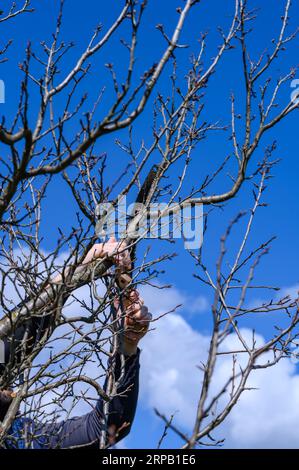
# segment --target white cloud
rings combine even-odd
[[[171,313],[153,324],[154,330],[148,334],[142,343],[140,407],[149,408],[157,407],[160,411],[169,415],[176,412],[175,418],[177,423],[189,432],[193,427],[197,402],[201,387],[201,374],[197,366],[206,359],[210,338],[193,329],[183,317],[177,313]],[[251,377],[249,385],[259,389],[243,394],[237,405],[217,433],[217,437],[226,439],[226,446],[235,448],[240,447],[255,448],[260,447],[277,448],[275,447],[299,448],[298,424],[299,420],[299,376],[294,365],[289,361],[282,361],[273,368],[255,372]],[[145,285],[141,290],[147,304],[156,317],[181,304],[185,305],[178,311],[187,314],[202,313],[208,310],[208,302],[203,296],[192,297],[175,288],[165,289],[156,289]],[[223,384],[231,370],[231,363],[227,356],[217,363],[213,385],[214,390]],[[75,302],[65,309],[65,313],[71,316],[81,314],[85,311],[79,302]],[[279,298],[289,294],[294,299],[299,289],[299,284],[279,291]],[[81,299],[88,299],[90,290],[86,286],[75,293]],[[231,334],[224,347],[238,347],[237,337]],[[88,411],[89,406],[81,400],[76,410],[78,414]],[[88,374],[93,377],[98,376],[97,364],[90,364]],[[9,285],[8,292],[14,300],[15,290]],[[244,333],[249,342],[250,331]],[[265,340],[258,335],[259,344]],[[81,385],[82,390],[87,388]]]
[[[172,313],[155,323],[155,331],[149,333],[142,343],[141,396],[142,407],[156,407],[168,416],[176,411],[175,420],[185,431],[190,431],[194,423],[197,402],[201,387],[201,374],[197,365],[206,358],[210,338],[193,329],[182,316]],[[298,424],[299,420],[299,378],[294,365],[286,359],[273,368],[255,371],[247,384],[258,389],[245,392],[223,425],[217,432],[217,437],[226,439],[226,447],[265,448],[299,448]],[[227,356],[222,356],[217,365],[213,385],[213,390],[219,389],[227,379],[231,371],[231,359]],[[178,300],[178,290],[170,290],[162,292],[161,306],[170,310]],[[152,311],[157,307],[160,312],[159,291],[154,291],[155,295],[148,290],[143,295]],[[238,348],[239,344],[236,335],[231,335],[223,346],[225,348]],[[251,332],[244,329],[243,333],[247,341],[251,341]],[[264,344],[264,338],[257,334],[256,339],[259,344]],[[241,364],[246,358],[240,358]]]
[[[210,337],[194,330],[182,316],[176,313],[170,313],[152,324],[154,330],[149,333],[141,344],[142,349],[140,391],[140,406],[151,409],[156,407],[162,412],[168,415],[175,413],[175,420],[185,430],[190,432],[194,423],[195,412],[201,387],[201,372],[197,366],[206,359],[209,346]],[[249,386],[259,389],[245,392],[232,412],[217,433],[217,437],[226,439],[225,446],[234,448],[241,447],[253,448],[264,447],[272,448],[279,447],[290,447],[299,448],[299,437],[297,431],[299,419],[299,376],[295,374],[295,366],[289,361],[283,361],[273,368],[255,372],[251,377]],[[176,288],[160,289],[144,286],[141,290],[146,303],[156,317],[169,311],[180,304],[184,304],[180,311],[191,312],[194,305],[201,304],[200,297],[193,299]],[[231,360],[225,355],[217,364],[212,389],[217,391],[231,373]],[[230,335],[223,345],[223,349],[238,349],[240,345],[236,335]],[[69,309],[69,314],[78,315],[82,307],[76,301]],[[88,411],[89,407],[86,403],[78,403],[75,414],[80,414]],[[89,293],[86,287],[77,292],[78,298],[87,300]],[[96,376],[96,364],[89,364],[88,376]],[[242,330],[243,335],[249,344],[252,339],[252,333],[248,330]],[[259,345],[264,344],[262,335],[256,335],[255,339]],[[241,364],[245,362],[245,356],[239,355],[238,359]],[[203,300],[204,307],[207,311],[207,300]],[[80,384],[82,391],[85,387]]]
[[[261,448],[299,448],[298,424],[299,418],[299,376],[295,374],[294,366],[287,361],[282,361],[274,368],[258,371],[250,378],[250,385],[259,388],[259,390],[246,392],[243,396],[227,422],[225,428],[227,435],[227,443],[230,447]]]
[[[178,419],[181,424],[189,426],[192,421],[200,384],[200,376],[196,367],[205,356],[208,349],[209,339],[194,331],[181,316],[173,313],[159,320],[156,325],[156,330],[149,333],[142,343],[141,394],[141,398],[151,407],[156,407],[168,414],[178,411]]]
[[[254,309],[258,308],[264,304],[268,304],[272,297],[274,301],[278,302],[282,299],[289,297],[290,301],[294,301],[298,298],[299,292],[299,283],[296,284],[292,285],[283,287],[276,291],[275,295],[271,297],[265,297],[263,298],[261,297],[250,299],[247,305],[248,310],[249,309]]]
[[[296,284],[288,287],[284,287],[278,292],[277,297],[278,298],[283,298],[287,296],[291,297],[289,298],[293,300],[296,300],[294,299],[298,298],[299,290],[299,283]]]

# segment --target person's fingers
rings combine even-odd
[[[131,259],[127,256],[123,254],[117,254],[115,257],[114,261],[118,268],[125,270],[127,270],[131,269]]]
[[[139,304],[139,293],[135,290],[137,289],[133,289],[126,293],[124,297],[124,301],[123,301],[126,312],[126,313],[130,313],[132,306],[134,310],[137,306],[137,305],[141,306],[143,301],[143,299],[142,298]]]
[[[115,259],[115,264],[117,264],[118,268],[122,268],[127,270],[130,269],[131,269],[131,259],[129,253],[126,251],[116,254]]]
[[[142,308],[141,319],[139,319],[143,322],[150,322],[152,319],[152,315],[150,311],[149,313],[148,307],[144,306]]]
[[[134,318],[137,323],[143,324],[147,324],[152,320],[152,316],[148,309],[148,308],[143,306],[141,309],[140,315],[139,313],[136,318],[135,316]]]
[[[147,307],[143,307],[133,316],[127,316],[126,320],[126,324],[128,327],[137,331],[144,331],[145,326],[147,329],[152,318],[152,316]]]
[[[117,242],[115,243],[114,244],[114,252],[115,256],[113,258],[114,263],[116,264],[119,271],[121,274],[121,270],[126,271],[130,270],[132,265],[129,251],[126,249],[126,245],[122,243]]]
[[[132,289],[129,294],[129,298],[134,299],[139,299],[140,297],[140,295],[138,291],[136,290],[138,289]]]
[[[131,316],[135,316],[137,314],[141,314],[142,308],[144,305],[144,300],[141,298],[140,298],[136,300],[131,300],[129,301],[126,307],[126,311],[127,315]]]
[[[133,340],[140,340],[147,332],[149,328],[149,321],[145,322],[147,323],[140,323],[133,325],[128,325],[126,331],[125,329],[125,334],[126,338],[130,338]]]
[[[86,256],[84,260],[84,263],[87,263],[91,261],[99,256],[99,244],[95,244],[89,251]]]
[[[105,251],[104,249],[104,245],[100,243],[98,243],[93,246],[90,251],[91,259],[98,258],[103,256]]]
[[[83,263],[91,262],[94,258],[95,259],[107,256],[109,257],[113,257],[113,261],[117,264],[127,269],[131,267],[131,261],[129,252],[125,249],[127,245],[125,242],[118,242],[115,237],[111,237],[111,238],[103,243],[98,243],[94,244],[92,248],[89,251]]]
[[[140,304],[136,302],[136,303],[131,304],[126,310],[127,315],[131,317],[141,318],[141,317],[143,314],[143,309],[147,309],[148,308],[143,306],[145,305]]]
[[[124,241],[120,242],[116,240],[115,236],[111,236],[105,243],[95,244],[91,251],[91,257],[102,257],[104,256],[113,257],[114,263],[120,267],[127,269],[131,268],[131,260],[129,251],[126,249],[127,245]]]
[[[148,307],[144,305],[144,300],[136,290],[134,290],[129,293],[127,298],[123,299],[124,309],[123,313],[120,308],[120,299],[115,297],[114,302],[114,306],[119,314],[124,314],[126,326],[131,327],[135,327],[148,325],[152,318],[151,314],[148,309]]]
[[[140,306],[144,305],[144,300],[136,289],[134,289],[130,291],[129,295],[129,299],[132,303],[132,304],[136,303],[140,305]]]
[[[117,245],[118,245],[116,241],[114,242],[110,240],[108,240],[102,244],[102,249],[103,251],[106,255],[110,256],[116,252],[117,250]]]
[[[142,307],[138,305],[136,305],[129,308],[127,308],[125,312],[129,322],[139,320],[137,319],[141,319],[142,313]]]
[[[139,320],[136,320],[132,321],[132,318],[130,322],[126,321],[126,326],[129,330],[133,330],[138,332],[140,331],[144,331],[148,328],[150,323],[151,317],[147,317]]]

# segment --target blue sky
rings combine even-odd
[[[275,157],[282,160],[273,168],[273,176],[265,195],[265,200],[270,206],[262,209],[257,216],[250,244],[254,246],[274,235],[278,236],[270,252],[257,269],[255,283],[261,282],[286,288],[299,284],[298,268],[299,260],[297,245],[299,224],[298,219],[298,137],[299,125],[298,111],[282,122],[263,140],[254,157],[251,168],[263,158],[263,150],[274,140],[278,141]],[[38,50],[40,40],[48,40],[54,27],[58,1],[51,1],[51,7],[45,2],[35,2],[36,12],[6,26],[8,36],[14,39],[9,62],[1,65],[0,79],[4,80],[6,85],[6,104],[1,106],[0,112],[9,120],[16,107],[21,74],[17,64],[23,60],[26,43],[31,40],[33,50]],[[196,7],[188,19],[180,42],[190,45],[189,49],[181,49],[178,54],[179,73],[182,81],[187,69],[190,52],[198,46],[197,40],[202,32],[208,32],[205,64],[208,65],[219,44],[218,24],[227,30],[234,7],[234,1],[202,0],[201,4]],[[66,4],[63,40],[75,40],[76,46],[66,58],[65,68],[71,67],[79,51],[83,50],[96,24],[102,22],[104,31],[117,14],[122,2],[118,0],[111,2],[68,0]],[[240,66],[240,49],[236,48],[228,52],[223,58],[210,82],[206,97],[204,115],[213,121],[229,122],[230,102],[229,98],[232,91],[236,94],[237,112],[243,113],[244,91]],[[169,32],[177,19],[176,6],[183,4],[178,0],[150,0],[143,22],[143,27],[137,50],[137,70],[139,74],[159,58],[164,44],[154,25],[162,23]],[[178,257],[165,265],[165,272],[159,281],[174,285],[173,295],[181,296],[188,302],[200,297],[209,300],[210,293],[192,276],[196,271],[193,262],[180,241],[173,247],[154,240],[141,245],[140,253],[146,244],[151,246],[153,258],[164,249],[178,252]],[[67,188],[59,176],[52,181],[44,209],[43,222],[44,248],[51,251],[58,236],[57,227],[68,229],[74,222],[75,210]],[[209,231],[204,241],[203,250],[207,265],[214,266],[218,255],[219,239],[232,217],[240,210],[249,209],[252,203],[251,186],[246,183],[235,200],[226,204],[223,211],[214,211],[210,219]],[[120,75],[126,63],[126,55],[116,38],[95,60],[85,85],[89,95],[86,110],[102,86],[108,86],[98,116],[113,99],[108,72],[102,64],[114,62]],[[266,2],[255,0],[248,2],[253,8],[257,7],[259,16],[254,24],[255,32],[251,33],[250,50],[254,58],[271,44],[271,39],[278,34],[284,1],[270,0]],[[228,133],[214,133],[194,153],[191,173],[186,180],[193,184],[205,174],[216,169],[218,163],[232,151]],[[154,447],[163,429],[162,423],[155,418],[150,399],[146,395],[146,390],[142,390],[142,396],[133,430],[125,444],[129,447]],[[179,310],[189,334],[195,338],[197,334],[208,335],[209,325],[209,309],[195,314],[186,306]],[[96,145],[98,153],[107,152],[109,171],[113,177],[115,169],[124,164],[124,157],[113,141],[117,137],[127,140],[126,130],[117,135],[107,136]],[[134,125],[134,141],[137,149],[141,139],[151,143],[151,121],[153,100],[150,100],[144,113]],[[271,72],[275,79],[298,63],[298,38],[288,48],[276,62]],[[246,327],[254,327],[266,339],[273,332],[273,320],[260,316],[247,322]],[[298,25],[299,15],[298,0],[294,0],[289,27],[292,32]],[[169,70],[165,69],[156,91],[167,92],[169,85]],[[33,123],[36,111],[38,93],[31,91],[31,117]],[[280,106],[286,104],[292,90],[287,84],[279,99]],[[180,445],[178,440],[170,432],[167,442],[168,447]],[[230,182],[228,178],[219,180],[220,191],[229,187]],[[236,230],[232,237],[232,248],[238,242],[240,231]],[[148,340],[148,348],[154,347],[154,341]],[[146,360],[144,367],[150,367],[150,361]],[[232,437],[232,446],[237,444]],[[258,295],[253,293],[253,299]]]

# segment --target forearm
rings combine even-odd
[[[108,258],[104,260],[96,260],[92,263],[79,265],[70,276],[70,267],[67,267],[63,275],[59,274],[52,280],[33,298],[28,298],[23,301],[8,314],[0,320],[0,339],[5,339],[14,329],[26,323],[28,319],[29,312],[33,311],[38,312],[41,318],[43,314],[43,310],[50,308],[52,303],[58,298],[62,298],[62,305],[66,302],[71,293],[78,288],[90,282],[91,278],[98,279],[111,267],[112,263]]]
[[[139,371],[140,367],[139,360],[140,351],[138,348],[134,355],[126,356],[116,355],[114,367],[114,382],[118,384],[116,395],[109,404],[108,419],[107,427],[109,444],[114,444],[126,436],[130,431],[135,415],[137,405],[139,388]],[[124,360],[124,370],[122,370],[122,357]]]
[[[74,289],[88,282],[92,272],[95,272],[95,279],[101,272],[99,260],[93,263],[83,264],[77,267],[71,277],[70,274],[71,267],[67,267],[62,274],[57,274],[40,292],[35,298],[26,298],[21,302],[8,314],[0,320],[0,339],[4,345],[4,364],[10,362],[14,364],[20,361],[21,352],[28,355],[35,344],[37,339],[42,337],[46,330],[50,327],[57,315],[55,315],[56,310],[53,303],[58,296],[63,296],[63,300],[60,306],[64,305]],[[25,350],[22,343],[26,333],[27,337]],[[0,374],[3,370],[3,366],[0,362]],[[110,262],[105,259],[105,269],[107,269],[106,264]],[[54,306],[51,312],[51,305]],[[31,315],[31,311],[36,313]],[[0,358],[3,362],[3,357]]]
[[[51,448],[68,448],[93,446],[99,449],[99,445],[103,430],[108,435],[107,444],[115,443],[124,437],[129,433],[135,414],[137,404],[139,383],[139,350],[136,355],[126,358],[123,374],[122,372],[120,356],[117,354],[114,360],[108,365],[114,369],[115,380],[119,380],[121,375],[123,375],[123,379],[119,384],[116,395],[109,404],[109,410],[108,421],[106,424],[103,412],[104,402],[102,398],[99,399],[94,409],[89,413],[81,417],[71,419],[59,424],[39,424],[35,425],[35,434],[39,435],[44,443],[42,447]],[[39,443],[36,439],[34,447],[39,448]],[[107,386],[107,379],[104,388],[104,390]]]
[[[44,334],[49,327],[51,323],[52,314],[48,312],[44,314],[36,315],[32,315],[18,325],[10,332],[2,338],[2,345],[4,345],[4,357],[1,357],[2,363],[6,364],[10,363],[16,365],[20,360],[22,354],[28,355],[36,343]],[[22,308],[23,304],[29,301],[27,297],[24,301],[19,304],[16,308]]]
[[[36,343],[48,327],[50,322],[50,314],[46,315],[48,316],[36,318],[36,317],[29,320],[24,324],[20,325],[15,331],[1,340],[4,354],[1,358],[0,367],[0,375],[4,372],[5,367],[9,364],[10,370],[17,365],[20,365],[23,356],[28,356]]]

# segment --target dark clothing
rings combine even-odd
[[[16,328],[8,337],[3,340],[4,344],[4,352],[5,364],[0,363],[0,373],[2,376],[5,372],[5,365],[9,363],[11,367],[18,366],[22,361],[22,356],[30,354],[33,348],[51,325],[52,316],[50,313],[43,316],[33,316],[18,326]],[[24,342],[24,338],[27,338],[25,345]]]
[[[60,423],[42,423],[26,418],[17,417],[10,430],[5,443],[6,448],[28,448],[40,449],[82,447],[99,447],[99,443],[103,429],[107,430],[107,435],[112,433],[113,438],[111,441],[107,440],[107,444],[118,442],[129,433],[135,414],[138,396],[139,380],[139,358],[140,350],[137,354],[129,357],[125,356],[124,372],[122,371],[120,354],[109,360],[109,366],[113,368],[114,377],[116,382],[121,378],[116,393],[123,396],[116,396],[110,401],[108,423],[104,423],[104,416],[103,412],[104,400],[100,398],[92,411],[81,417],[69,419]],[[41,319],[34,322],[28,322],[27,327],[31,333],[28,337],[36,341],[39,332]],[[5,340],[5,362],[12,360],[12,344],[9,340]],[[21,341],[26,328],[22,326],[15,333],[16,342]],[[107,379],[103,389],[107,390]],[[14,356],[13,361],[18,360]]]
[[[125,392],[124,396],[113,398],[109,405],[109,416],[107,426],[103,422],[103,407],[104,403],[103,399],[99,399],[94,409],[89,413],[81,417],[69,419],[60,423],[39,423],[26,418],[16,418],[14,423],[6,440],[6,448],[24,448],[28,447],[36,449],[70,448],[73,447],[93,447],[98,448],[102,430],[105,429],[110,430],[114,425],[115,442],[117,442],[126,436],[130,431],[135,414],[138,395],[139,361],[139,352],[134,356],[126,358],[124,379],[118,388],[117,393]],[[121,371],[119,354],[115,359],[114,371],[116,380],[119,378]]]

